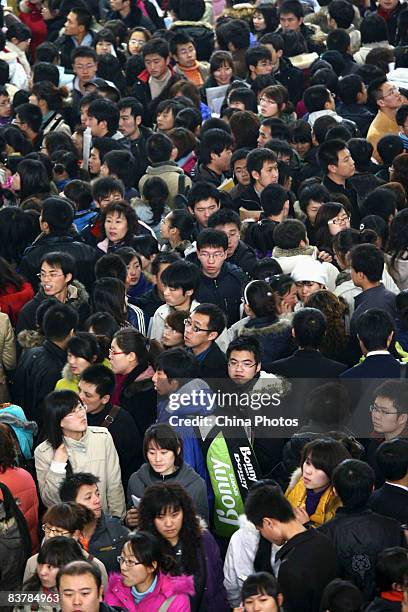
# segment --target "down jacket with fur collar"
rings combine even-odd
[[[287,357],[293,352],[294,348],[292,341],[291,326],[287,320],[279,320],[272,322],[266,317],[258,317],[250,319],[240,331],[239,336],[245,336],[254,337],[258,339],[261,345],[262,355],[262,367],[267,370],[269,365],[274,361]]]
[[[340,500],[331,484],[323,493],[320,499],[317,507],[314,513],[310,516],[310,520],[314,526],[319,526],[332,519],[335,515],[337,509],[342,505]],[[285,493],[285,496],[294,508],[305,507],[307,491],[303,481],[301,468],[298,468],[292,475],[289,485]]]

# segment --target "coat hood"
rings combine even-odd
[[[184,462],[183,463],[179,470],[172,475],[169,476],[162,479],[158,475],[156,476],[148,463],[143,464],[137,473],[138,477],[145,487],[155,484],[159,481],[167,479],[171,481],[173,476],[177,478],[177,482],[183,486],[186,487],[195,481],[201,478],[193,468]]]
[[[178,576],[172,576],[164,574],[160,571],[158,578],[158,582],[153,593],[150,594],[146,597],[156,597],[160,592],[166,599],[176,595],[194,595],[195,591],[194,586],[194,580],[193,576],[188,576],[184,575]],[[111,573],[109,579],[109,590],[113,592],[113,593],[118,592],[123,595],[126,595],[133,598],[131,594],[131,589],[123,584],[122,577],[120,573]]]
[[[179,167],[176,163],[172,164],[167,162],[163,162],[155,166],[148,166],[146,170],[146,174],[152,176],[157,176],[161,177],[165,173],[171,172],[175,172],[181,175],[184,174],[183,169]]]
[[[255,336],[260,337],[270,335],[270,334],[277,335],[284,333],[286,333],[291,326],[287,320],[279,320],[275,322],[265,326],[265,322],[260,319],[264,318],[254,319],[250,319],[246,325],[241,329],[240,335],[251,336]]]
[[[295,488],[302,476],[302,469],[300,468],[296,468],[294,472],[292,473],[287,489],[286,493],[288,493]]]
[[[26,329],[19,332],[17,336],[17,340],[20,345],[23,349],[29,349],[41,346],[45,340],[45,336],[37,330],[30,330]]]

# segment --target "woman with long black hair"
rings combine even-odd
[[[154,534],[158,539],[162,553],[170,556],[176,562],[176,569],[173,573],[194,575],[195,595],[191,601],[191,609],[195,612],[203,612],[207,610],[222,612],[226,612],[230,609],[226,598],[226,594],[223,584],[223,571],[220,553],[218,546],[212,535],[199,520],[193,500],[179,483],[159,483],[149,487],[145,492],[139,506],[139,529]]]
[[[24,208],[24,202],[29,199],[34,197],[42,201],[51,195],[50,190],[50,184],[46,170],[42,162],[32,159],[24,159],[17,165],[17,170],[14,174],[11,189],[16,192],[19,198],[19,206]]]

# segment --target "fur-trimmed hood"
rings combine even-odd
[[[45,337],[41,332],[37,330],[32,330],[26,329],[19,332],[17,336],[17,340],[22,349],[29,349],[38,347],[42,345],[45,339]]]
[[[240,332],[240,335],[249,336],[266,336],[271,334],[274,335],[280,335],[284,333],[286,334],[291,327],[289,322],[286,320],[279,320],[275,322],[268,325],[262,326],[262,318],[258,318],[256,319],[250,319],[248,323],[244,326]]]
[[[252,389],[251,393],[270,393],[271,395],[277,393],[282,397],[287,395],[290,391],[292,386],[289,380],[283,377],[278,376],[262,371],[261,370],[260,375]]]
[[[19,9],[21,13],[28,14],[32,11],[31,4],[28,0],[21,0],[19,3]]]
[[[293,490],[300,480],[302,476],[302,470],[300,467],[295,469],[296,470],[292,473],[286,492],[286,494]]]

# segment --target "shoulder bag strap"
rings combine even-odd
[[[110,411],[106,416],[104,420],[101,425],[101,427],[104,427],[109,428],[109,426],[113,423],[119,412],[120,408],[119,406],[115,405],[113,405]]]
[[[165,601],[163,603],[160,607],[158,611],[159,612],[167,612],[167,611],[173,602],[176,598],[176,595],[173,595]]]

